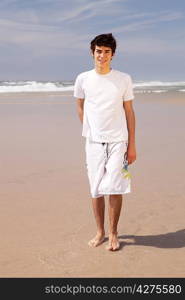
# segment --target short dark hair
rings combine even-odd
[[[91,49],[93,53],[94,53],[96,45],[99,46],[101,46],[110,47],[112,51],[112,54],[114,54],[116,49],[116,41],[113,35],[111,34],[113,33],[109,33],[105,34],[102,34],[97,36],[91,41],[90,46]]]

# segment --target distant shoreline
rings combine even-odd
[[[28,81],[0,81],[0,94],[9,93],[62,93],[60,92],[72,93],[74,89],[74,80],[68,81]],[[155,81],[133,81],[133,86],[135,94],[142,93],[164,93],[172,91],[185,92],[185,81],[172,81],[174,82],[157,80]]]

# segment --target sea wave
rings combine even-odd
[[[162,93],[174,91],[175,92],[181,92],[185,91],[185,81],[175,81],[171,82],[167,81],[135,81],[133,84],[134,89],[136,93]]]
[[[48,82],[28,81],[1,81],[0,84],[0,93],[7,93],[26,92],[49,92],[72,91],[73,89],[73,82],[58,82],[60,81],[54,82]]]
[[[136,81],[135,83],[134,81],[134,86],[137,87],[179,87],[184,86],[185,88],[185,81],[180,81],[170,82],[166,81],[168,82],[160,81]]]
[[[74,80],[68,81],[32,81],[28,80],[24,81],[25,80],[19,81],[13,81],[8,80],[4,81],[0,81],[0,93],[7,93],[42,92],[56,92],[73,91],[74,89]],[[175,81],[171,82],[167,81],[134,81],[133,84],[134,89],[135,93],[164,93],[170,91],[172,91],[185,92],[185,81]]]

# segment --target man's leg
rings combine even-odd
[[[118,234],[117,229],[119,219],[122,206],[122,195],[110,195],[109,198],[109,244],[107,248],[109,250],[118,250],[120,246],[117,234]]]
[[[97,228],[97,233],[95,237],[91,240],[88,242],[89,246],[95,247],[99,245],[104,241],[105,235],[104,224],[105,206],[105,201],[103,195],[102,197],[96,198],[92,198],[92,202],[93,210],[96,222]]]

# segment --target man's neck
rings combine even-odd
[[[110,72],[111,71],[111,67],[110,66],[102,68],[97,66],[95,66],[95,71],[100,74],[106,74]]]

